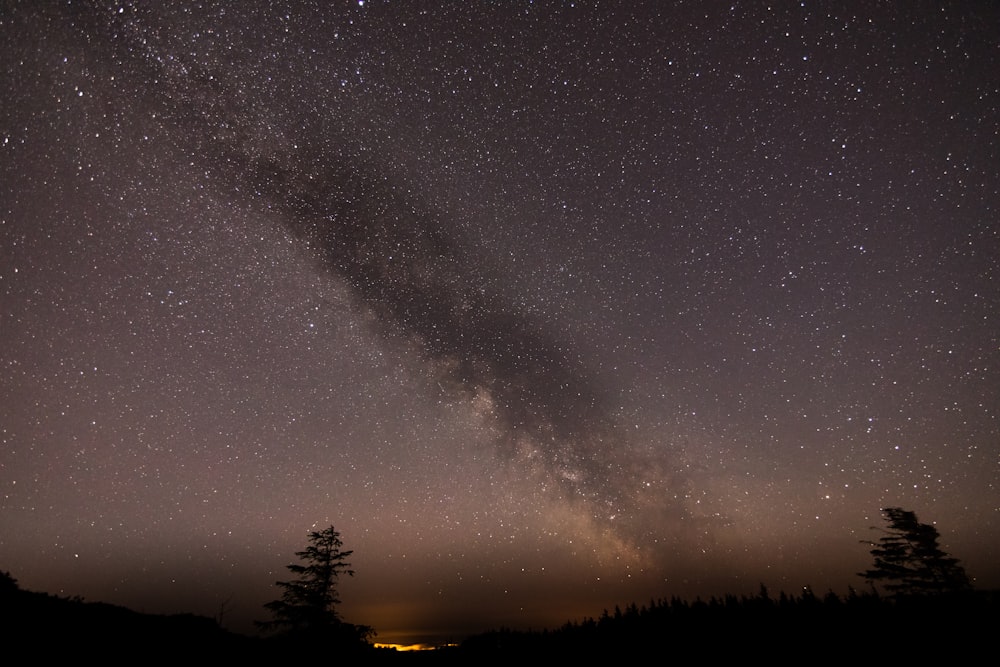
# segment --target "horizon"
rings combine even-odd
[[[446,615],[450,618],[464,618],[463,622],[450,625],[423,625],[412,621],[373,627],[376,633],[372,640],[373,645],[400,650],[427,650],[457,644],[469,637],[500,630],[527,631],[554,631],[568,624],[578,624],[632,605],[643,608],[650,604],[676,599],[689,604],[724,599],[728,596],[755,598],[765,589],[772,600],[785,595],[792,598],[800,597],[807,588],[820,599],[830,592],[845,600],[853,590],[863,595],[872,592],[872,586],[858,574],[854,574],[855,582],[846,582],[840,591],[835,585],[817,586],[807,583],[789,587],[774,587],[763,581],[743,587],[725,589],[720,581],[714,587],[685,590],[701,592],[655,594],[635,586],[632,598],[611,600],[597,608],[580,601],[534,608],[530,614],[518,613],[468,614],[469,609],[453,610]],[[260,636],[254,623],[269,618],[262,601],[257,611],[227,606],[232,597],[214,613],[204,605],[200,611],[167,600],[134,600],[92,599],[66,589],[57,592],[33,589],[24,585],[11,571],[20,589],[67,598],[79,598],[84,602],[115,604],[143,613],[162,614],[194,614],[216,620],[224,630],[247,636]],[[337,607],[343,622],[372,626],[373,618],[400,618],[344,599]],[[1000,591],[1000,584],[986,585],[970,572],[974,589],[981,592]],[[871,566],[870,547],[865,547],[866,560],[861,567]],[[341,579],[340,590],[352,579]],[[279,590],[274,587],[275,598]]]
[[[460,630],[440,628],[390,628],[384,633],[378,627],[370,643],[377,648],[390,648],[400,651],[421,651],[460,645],[465,639],[499,631],[528,632],[550,632],[557,631],[568,625],[578,625],[591,621],[598,621],[606,614],[613,616],[633,606],[641,610],[676,600],[687,605],[720,601],[733,597],[746,600],[756,599],[765,594],[774,601],[784,598],[800,599],[808,590],[820,600],[830,593],[845,601],[854,593],[865,595],[875,593],[885,599],[886,591],[878,591],[869,584],[863,588],[849,585],[845,591],[838,591],[831,587],[819,589],[806,585],[797,590],[773,589],[762,582],[752,591],[721,591],[704,595],[650,595],[643,599],[637,598],[603,606],[599,612],[560,617],[550,613],[551,620],[547,621],[536,618],[536,622],[518,625],[502,622],[477,626],[471,623]],[[196,613],[196,615],[213,620],[224,630],[249,637],[264,636],[252,624],[237,628],[223,616]],[[152,614],[191,614],[193,610],[167,606],[160,609],[136,609],[127,605],[119,605],[134,611]],[[64,591],[56,596],[65,599],[76,599],[83,603],[118,604],[108,600],[87,599]],[[973,581],[973,590],[979,593],[1000,592],[999,587],[983,587],[979,582]],[[31,590],[17,581],[18,589],[40,594],[57,595],[49,591]],[[341,614],[343,622],[359,624],[358,619]],[[255,620],[265,620],[260,614]],[[337,609],[342,611],[343,603]]]
[[[1,15],[0,75],[10,98],[0,109],[0,562],[25,588],[169,613],[176,609],[250,627],[316,526],[338,529],[358,575],[341,581],[342,615],[391,639],[570,621],[648,598],[787,590],[859,590],[883,507],[902,506],[941,531],[941,544],[984,588],[1000,588],[1000,224],[1000,136],[1000,5],[869,5],[537,2],[467,3],[138,3],[17,3]]]

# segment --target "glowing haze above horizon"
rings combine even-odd
[[[1000,381],[1000,220],[1000,14],[993,3],[495,2],[15,2],[0,8],[4,102],[0,103],[0,406],[0,565],[28,589],[162,612],[220,615],[228,628],[249,632],[311,530],[336,526],[357,574],[340,585],[345,619],[374,626],[379,642],[440,641],[496,627],[554,627],[633,601],[775,591],[859,589],[882,506],[903,506],[939,528],[944,546],[982,587],[1000,587]]]

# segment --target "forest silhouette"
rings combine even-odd
[[[861,573],[870,590],[817,594],[807,586],[794,594],[770,592],[763,584],[755,595],[725,595],[706,599],[652,598],[643,604],[632,602],[581,620],[570,620],[560,627],[535,630],[498,628],[469,636],[457,644],[426,651],[398,651],[372,643],[376,629],[350,624],[336,613],[336,574],[351,572],[334,527],[311,534],[311,547],[296,554],[303,562],[287,566],[299,579],[277,583],[286,591],[281,600],[264,605],[282,620],[283,631],[248,636],[224,629],[217,619],[191,614],[164,615],[141,613],[115,605],[24,590],[10,573],[0,571],[0,624],[6,656],[93,657],[107,661],[246,660],[252,662],[311,659],[352,664],[382,664],[414,661],[429,664],[508,664],[515,660],[542,659],[583,661],[636,659],[646,661],[696,656],[706,660],[762,660],[782,664],[853,662],[868,664],[904,660],[922,664],[971,660],[996,651],[993,634],[1000,625],[1000,591],[975,591],[960,564],[937,546],[937,531],[900,507],[882,510],[889,524],[877,541],[869,541],[875,567]],[[309,613],[304,626],[298,614]]]

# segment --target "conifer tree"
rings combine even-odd
[[[915,513],[898,507],[889,507],[881,510],[889,525],[889,529],[882,529],[885,534],[877,542],[862,541],[872,547],[871,551],[874,561],[874,567],[859,574],[873,585],[880,584],[891,597],[947,593],[971,589],[970,581],[959,561],[945,553],[939,546],[939,533],[933,525],[919,523]]]
[[[287,569],[298,576],[292,581],[279,581],[275,584],[283,589],[282,597],[263,605],[272,612],[273,620],[256,623],[261,629],[276,631],[298,636],[337,637],[365,641],[373,632],[371,628],[344,623],[335,607],[340,603],[337,586],[340,575],[354,576],[354,572],[347,560],[354,551],[344,551],[339,533],[332,525],[324,530],[310,532],[308,548],[295,554],[301,562],[288,565]]]

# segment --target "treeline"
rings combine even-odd
[[[21,590],[9,574],[0,575],[0,625],[8,657],[27,649],[37,658],[67,656],[150,662],[211,659],[279,662],[308,657],[340,660],[344,664],[390,664],[418,662],[431,665],[506,664],[520,660],[634,660],[697,658],[709,661],[763,659],[772,664],[830,664],[847,660],[860,665],[896,662],[964,664],[996,651],[994,634],[1000,626],[1000,591],[889,597],[851,591],[845,597],[829,592],[819,597],[807,588],[795,595],[770,595],[764,587],[753,596],[726,595],[705,600],[657,599],[640,606],[634,603],[553,629],[533,630],[498,629],[471,636],[457,646],[414,654],[326,643],[317,647],[284,638],[245,637],[224,631],[214,619],[187,614],[165,615],[144,614],[113,605]]]
[[[500,629],[467,638],[456,651],[466,658],[485,656],[516,658],[522,656],[604,657],[643,656],[654,654],[686,655],[693,650],[705,658],[749,658],[756,651],[764,651],[769,662],[818,659],[926,658],[937,653],[953,656],[974,655],[987,648],[995,652],[994,634],[1000,626],[1000,592],[975,592],[890,598],[851,590],[846,597],[829,592],[819,597],[807,588],[797,595],[780,594],[772,597],[763,586],[757,596],[732,595],[687,601],[676,598],[655,600],[641,606],[634,603],[579,622],[569,622],[556,630],[524,631]],[[810,650],[812,657],[781,654],[797,647]]]
[[[624,659],[647,660],[760,661],[782,664],[859,662],[863,664],[972,664],[997,651],[994,635],[1000,626],[1000,591],[975,591],[961,564],[939,548],[937,528],[919,522],[913,512],[893,507],[882,510],[889,525],[877,541],[870,541],[873,567],[860,574],[871,587],[871,592],[817,595],[808,587],[791,596],[783,592],[773,597],[763,585],[756,595],[726,595],[705,600],[653,599],[641,606],[635,603],[551,630],[493,630],[469,637],[458,646],[410,654],[377,648],[371,641],[375,629],[346,622],[337,611],[339,574],[354,575],[335,527],[309,533],[309,546],[295,554],[301,562],[286,566],[296,577],[276,583],[283,596],[265,605],[273,619],[258,623],[265,636],[249,637],[226,632],[215,619],[186,614],[166,616],[142,614],[121,607],[21,590],[10,573],[0,572],[0,637],[10,656],[29,650],[35,658],[53,657],[63,650],[79,660],[80,656],[166,662],[189,659],[287,663],[306,659],[368,665],[417,660],[432,664],[531,664],[541,659],[620,662]]]

